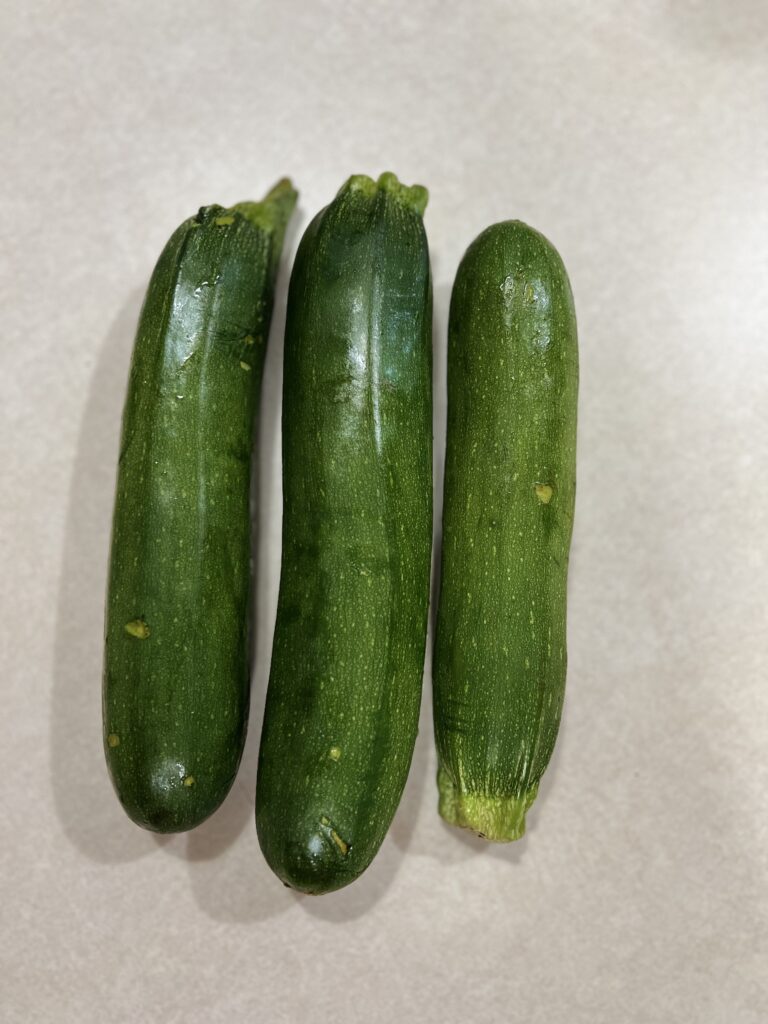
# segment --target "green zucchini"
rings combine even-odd
[[[422,216],[428,194],[421,187],[406,188],[390,173],[376,181],[353,176],[307,229],[300,245],[290,281],[285,342],[283,412],[283,550],[277,617],[258,768],[256,818],[259,841],[270,867],[287,885],[309,893],[329,892],[351,882],[368,866],[383,840],[403,791],[417,733],[428,610],[432,520],[431,447],[431,276]]]
[[[152,275],[138,327],[123,418],[106,607],[103,718],[105,752],[114,787],[128,815],[140,826],[163,833],[192,829],[216,809],[232,784],[242,754],[249,700],[248,610],[250,537],[249,504],[252,438],[272,306],[274,282],[285,229],[297,196],[288,180],[280,182],[262,203],[243,203],[229,209],[209,205],[178,227],[164,249]]]
[[[449,320],[447,444],[445,470],[441,572],[434,659],[434,720],[438,758],[439,813],[451,825],[466,827],[493,841],[510,841],[524,835],[525,819],[553,750],[560,721],[566,674],[566,585],[575,496],[575,457],[578,366],[576,323],[570,284],[558,253],[542,235],[518,221],[495,224],[480,234],[463,256],[453,288]]]

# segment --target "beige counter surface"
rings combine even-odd
[[[51,2],[0,5],[1,242],[0,488],[2,711],[0,718],[0,1019],[9,1024],[92,1024],[350,1021],[427,1024],[760,1024],[768,1019],[768,188],[768,6],[758,0],[390,2]],[[436,514],[439,518],[445,412],[445,333],[451,283],[463,249],[484,226],[506,217],[526,220],[554,241],[569,268],[579,317],[581,360],[578,500],[570,579],[568,692],[560,740],[522,842],[493,847],[443,826],[436,813],[428,657],[421,731],[403,802],[377,860],[357,883],[333,896],[297,897],[270,875],[252,826],[255,768],[278,584],[280,512],[279,395],[287,271],[303,228],[349,174],[388,170],[431,189],[426,219],[435,281]],[[130,825],[112,793],[101,751],[100,681],[102,610],[120,414],[138,308],[155,259],[174,226],[204,203],[256,198],[283,173],[292,175],[302,194],[284,260],[267,365],[260,441],[261,529],[251,727],[242,771],[224,807],[195,833],[159,839]]]

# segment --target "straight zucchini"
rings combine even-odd
[[[283,422],[283,548],[278,610],[258,769],[256,823],[261,847],[273,871],[288,885],[308,893],[324,893],[348,884],[368,866],[385,836],[404,787],[417,733],[428,608],[432,526],[431,339],[431,277],[422,215],[428,195],[421,187],[406,188],[390,173],[377,180],[353,176],[307,229],[299,248],[289,288],[284,365]]]
[[[103,716],[105,754],[113,783],[125,811],[137,824],[160,833],[189,830],[211,814],[229,791],[240,760],[246,731],[249,696],[248,612],[250,537],[249,497],[253,430],[271,314],[274,282],[286,224],[297,199],[289,181],[280,182],[262,203],[242,203],[230,209],[210,205],[182,224],[169,240],[153,272],[138,327],[123,418],[106,608]]]
[[[492,225],[475,240],[462,259],[453,289],[449,321],[447,442],[444,496],[442,562],[434,661],[434,721],[438,754],[439,813],[449,824],[469,828],[491,841],[511,841],[524,835],[526,810],[531,806],[554,747],[562,709],[566,670],[566,585],[575,496],[575,457],[578,368],[576,323],[570,285],[559,255],[543,236],[518,221]]]

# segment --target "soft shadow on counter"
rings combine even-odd
[[[192,894],[199,908],[213,920],[238,924],[254,923],[268,919],[290,909],[293,901],[290,893],[270,872],[260,850],[253,821],[255,760],[251,764],[249,759],[242,767],[242,772],[224,803],[214,815],[192,832],[176,838],[165,847],[165,852],[186,861]]]
[[[359,918],[370,911],[385,895],[398,871],[403,855],[393,842],[390,834],[385,839],[373,862],[361,876],[344,888],[329,894],[318,896],[292,892],[293,901],[312,916],[330,923],[343,924]]]

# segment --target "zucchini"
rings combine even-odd
[[[196,826],[215,810],[229,790],[239,764],[245,736],[249,698],[248,612],[250,535],[249,508],[252,438],[272,306],[274,281],[287,220],[297,196],[288,180],[280,182],[262,203],[242,203],[230,209],[210,205],[182,224],[170,238],[153,272],[139,322],[122,425],[106,609],[103,715],[105,753],[113,784],[126,812],[138,825],[160,832],[182,831]]]
[[[277,619],[258,767],[256,821],[260,845],[272,870],[288,885],[308,893],[325,893],[351,882],[370,864],[386,833],[405,784],[417,731],[427,623],[432,533],[431,434],[431,276],[423,219],[427,190],[405,187],[390,173],[374,180],[353,176],[308,228],[299,247],[289,287],[284,359],[283,426],[283,549]]]
[[[566,669],[566,585],[575,496],[575,456],[578,367],[576,322],[569,280],[558,253],[542,235],[516,220],[490,226],[471,245],[460,263],[451,298],[448,352],[448,404],[441,569],[434,661],[434,721],[438,754],[439,813],[449,824],[469,828],[490,840],[511,841],[524,835],[526,810],[531,806],[555,745],[563,703]]]

